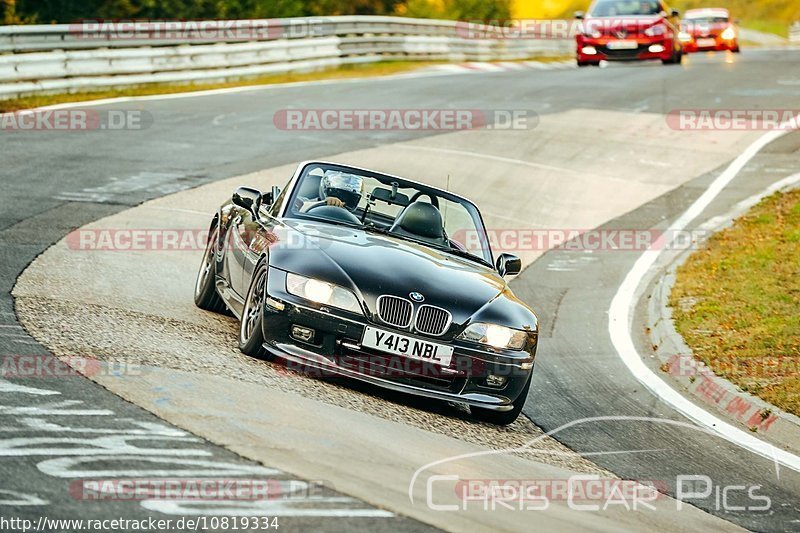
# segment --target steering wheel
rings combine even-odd
[[[307,213],[312,210],[318,207],[320,207],[327,204],[326,200],[321,200],[302,207],[300,211],[302,213]]]
[[[430,200],[432,205],[438,209],[439,209],[439,201],[437,196],[422,191],[418,191],[410,200],[410,204],[416,202],[419,198],[423,196],[427,196]]]
[[[361,224],[360,220],[346,208],[331,206],[327,205],[324,201],[316,204],[305,212],[310,215],[313,211],[318,217],[346,222],[354,224]]]

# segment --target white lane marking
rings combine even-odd
[[[584,173],[578,171],[517,159],[493,155],[461,150],[408,144],[399,144],[395,147],[406,149],[445,153],[497,161],[516,165],[527,166],[546,170],[571,173],[585,175]]]
[[[190,187],[190,183],[180,183],[180,179],[185,176],[181,174],[157,172],[142,172],[138,174],[121,179],[112,176],[108,182],[101,186],[85,188],[80,191],[64,191],[53,198],[64,201],[102,203],[120,200],[127,200],[130,193],[145,190],[161,195],[165,195],[184,190]]]
[[[728,222],[732,218],[737,218],[753,207],[766,197],[781,190],[792,187],[800,182],[800,174],[795,174],[773,184],[763,191],[737,203],[729,213],[712,218],[699,226],[698,229],[712,231]]]
[[[60,395],[60,392],[44,389],[33,388],[15,384],[2,379],[0,379],[0,393],[8,392],[15,393],[21,393],[41,396]],[[4,406],[0,405],[0,414],[3,414]]]
[[[0,325],[0,328],[7,328],[22,329],[22,327],[18,325]]]
[[[392,81],[406,79],[423,78],[456,75],[466,73],[461,71],[421,70],[407,73],[384,76],[347,78],[326,80],[315,80],[278,84],[269,84],[206,90],[202,90],[179,93],[107,98],[57,104],[35,108],[22,111],[48,111],[64,109],[92,107],[133,102],[152,101],[161,101],[208,96],[224,95],[260,91],[321,85],[351,84],[366,81]],[[20,113],[16,112],[0,113],[0,119],[7,114]]]
[[[669,242],[659,249],[645,251],[636,262],[620,286],[609,308],[609,332],[613,344],[623,362],[637,379],[650,391],[673,408],[694,422],[710,429],[732,443],[771,460],[775,460],[787,467],[800,472],[800,457],[771,445],[709,413],[689,400],[665,382],[645,365],[635,346],[631,335],[632,319],[631,312],[636,301],[637,291],[642,281],[661,253],[661,248],[667,248],[676,234],[684,230],[690,222],[699,216],[722,191],[765,146],[789,132],[788,123],[781,125],[780,129],[765,134],[746,149],[665,232]],[[800,120],[800,115],[793,120]]]
[[[157,206],[142,205],[143,208],[163,211],[185,213],[185,214],[200,215],[206,217],[212,217],[214,213],[210,213],[205,211],[201,211],[186,209]]]
[[[9,490],[0,489],[0,505],[5,506],[32,506],[49,505],[48,501],[42,499],[35,495],[27,494]]]
[[[57,104],[30,109],[22,111],[46,111],[75,108],[94,107],[105,105],[147,101],[162,101],[208,96],[223,95],[319,85],[320,86],[380,81],[390,81],[480,73],[481,71],[463,68],[459,65],[443,65],[433,68],[420,68],[409,72],[391,75],[304,81],[279,84],[268,84],[195,91],[179,93],[107,98]],[[529,61],[524,61],[526,66],[538,69],[551,70],[550,64],[574,67],[574,62],[568,61],[561,63],[548,63]],[[12,114],[20,112],[0,113],[0,120],[6,114]]]
[[[302,503],[325,504],[359,504],[356,500],[346,497],[329,497],[304,500],[281,499],[271,500],[260,500],[244,502],[230,501],[219,503],[213,508],[208,508],[208,503],[191,501],[144,500],[140,505],[145,509],[171,515],[193,516],[197,515],[220,516],[318,517],[337,518],[391,518],[396,515],[388,511],[374,508],[301,508]]]
[[[0,439],[0,457],[59,456],[119,455],[168,456],[212,456],[211,452],[201,449],[185,448],[140,448],[128,441],[144,440],[150,442],[163,442],[196,443],[203,442],[198,438],[188,437],[146,435],[112,435],[93,438],[51,437],[32,437]]]
[[[13,340],[12,342],[14,342],[18,344],[23,344],[35,346],[39,346],[39,342],[32,340],[30,340],[26,338],[26,340],[18,339]]]
[[[445,148],[425,146],[413,144],[397,144],[393,147],[404,149],[444,153],[468,157],[491,160],[516,165],[524,166],[557,172],[568,173],[583,177],[587,176],[584,172],[576,170],[512,158],[476,152]],[[627,186],[630,185],[630,181],[616,177],[604,175],[596,175],[597,178],[614,181],[618,182]]]
[[[39,471],[50,476],[60,478],[82,478],[157,477],[211,477],[257,475],[268,476],[281,475],[280,471],[267,467],[221,462],[212,460],[170,457],[127,455],[111,455],[107,456],[79,457],[62,457],[46,460],[36,464]],[[124,463],[126,461],[136,465],[130,468],[111,468],[107,466],[109,462]],[[81,471],[72,468],[94,462],[99,468],[84,467]],[[147,468],[146,463],[161,465],[156,468]]]
[[[110,416],[116,414],[112,411],[104,409],[71,409],[71,407],[82,405],[83,401],[73,400],[64,400],[64,401],[45,404],[37,406],[12,406],[0,405],[0,415],[19,416],[21,415],[38,417],[39,416]],[[41,389],[31,389],[31,391],[26,391],[12,388],[7,391],[14,392],[25,392],[29,394],[61,394],[53,391],[39,392],[33,392]],[[15,387],[14,384],[9,383],[10,387]],[[4,384],[0,382],[0,387]],[[15,386],[21,388],[27,388],[25,387]]]
[[[116,418],[115,422],[126,422],[136,427],[136,429],[130,428],[119,429],[113,428],[75,427],[65,426],[39,418],[24,418],[19,421],[23,426],[15,427],[0,427],[0,432],[18,432],[26,430],[32,430],[37,432],[95,434],[118,435],[150,435],[184,437],[190,435],[184,431],[159,424],[139,421],[132,419]]]

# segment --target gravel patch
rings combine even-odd
[[[19,319],[30,334],[59,357],[82,357],[160,367],[202,374],[220,375],[290,393],[462,440],[491,449],[512,449],[522,447],[538,438],[530,449],[517,454],[543,463],[607,477],[615,477],[549,437],[542,437],[543,431],[523,415],[511,426],[499,427],[472,420],[465,406],[421,399],[381,389],[349,379],[310,377],[288,369],[279,362],[267,362],[246,356],[237,349],[238,322],[234,318],[197,311],[206,315],[205,326],[174,319],[95,304],[77,303],[39,297],[18,296],[16,302]]]

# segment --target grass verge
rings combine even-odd
[[[671,297],[676,327],[693,351],[696,358],[706,364],[715,372],[743,389],[793,414],[800,415],[800,189],[786,193],[778,193],[764,200],[730,228],[715,235],[704,249],[694,253],[678,271],[676,284]]]

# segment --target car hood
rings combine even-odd
[[[705,24],[691,25],[687,27],[692,35],[716,35],[724,31],[730,25],[727,23],[716,23],[712,24]]]
[[[350,288],[359,296],[370,312],[374,312],[377,298],[382,295],[393,295],[409,299],[410,292],[419,292],[425,297],[425,303],[450,310],[455,324],[463,324],[479,313],[496,314],[486,309],[495,305],[507,309],[511,305],[525,307],[512,294],[503,278],[494,270],[484,265],[409,241],[352,228],[304,220],[293,219],[285,222],[276,230],[279,242],[270,248],[270,266],[311,277],[318,278]],[[521,327],[525,325],[515,323],[513,327]]]
[[[587,29],[596,29],[605,35],[612,35],[616,32],[624,29],[630,34],[636,34],[660,22],[664,22],[664,18],[659,15],[625,15],[627,16],[609,17],[587,17],[584,22]]]

